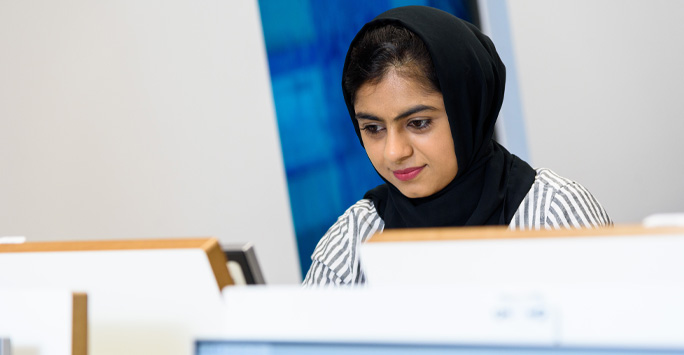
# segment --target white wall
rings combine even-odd
[[[300,276],[258,9],[256,1],[196,2],[187,0],[94,2],[83,0],[51,1],[0,1],[0,235],[25,235],[30,240],[89,239],[200,236],[218,236],[222,242],[254,241],[268,283],[299,282]]]
[[[510,0],[505,3],[507,8],[530,159],[533,166],[548,167],[565,176],[581,182],[602,202],[617,223],[638,222],[649,214],[659,212],[684,212],[684,159],[680,156],[684,151],[684,44],[684,2],[664,0],[639,1],[608,0]],[[490,5],[504,2],[486,1]]]

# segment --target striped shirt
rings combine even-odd
[[[530,190],[520,205],[509,225],[509,229],[549,229],[595,227],[612,225],[612,222],[604,209],[588,190],[578,183],[560,176],[548,169],[536,169],[535,180]],[[365,277],[359,258],[360,245],[376,233],[383,231],[384,222],[369,199],[362,199],[349,208],[326,233],[319,242],[312,256],[312,264],[304,280],[304,286],[329,286],[359,284],[365,283]]]

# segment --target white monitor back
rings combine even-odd
[[[0,293],[0,337],[7,342],[1,344],[0,354],[5,355],[87,355],[87,295],[73,293],[67,290],[49,289],[17,289],[1,288]]]
[[[330,344],[334,354],[349,353],[335,348],[334,344],[346,343],[385,344],[459,344],[473,353],[498,354],[509,348],[514,354],[529,353],[524,347],[545,347],[549,350],[571,353],[573,348],[602,353],[617,349],[616,353],[638,353],[639,348],[652,352],[659,349],[684,350],[684,338],[680,335],[684,325],[684,287],[663,286],[643,287],[639,285],[530,285],[526,286],[496,285],[461,286],[450,284],[435,285],[414,285],[311,289],[274,287],[229,288],[224,291],[225,307],[223,317],[228,320],[223,328],[216,328],[210,333],[200,334],[197,340],[261,343],[260,353],[287,354],[284,350],[272,345],[277,343]]]
[[[23,289],[30,288],[67,290],[87,293],[89,318],[89,354],[189,354],[196,331],[215,327],[223,321],[216,314],[221,304],[221,288],[230,283],[224,257],[216,239],[197,239],[116,241],[29,243],[21,245],[0,245],[0,286],[7,289]]]
[[[655,285],[681,285],[684,277],[684,228],[663,228],[619,227],[599,230],[531,231],[509,231],[505,228],[465,228],[410,230],[388,230],[371,238],[369,243],[361,245],[361,262],[370,285],[443,284],[470,285],[559,285],[572,284],[581,285],[632,284]]]

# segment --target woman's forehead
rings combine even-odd
[[[400,67],[392,67],[381,77],[377,80],[368,81],[360,86],[355,95],[354,106],[358,104],[359,95],[363,95],[367,96],[377,92],[378,88],[382,88],[393,87],[397,88],[400,86],[418,96],[427,96],[435,94],[441,94],[430,82],[430,80],[423,74],[421,70],[407,66]]]

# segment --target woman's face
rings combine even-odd
[[[437,92],[428,90],[417,81],[391,71],[377,84],[363,84],[357,92],[354,106],[364,146],[373,165],[383,178],[399,189],[401,193],[410,198],[427,197],[441,190],[455,178],[458,168],[454,145],[442,95]]]

